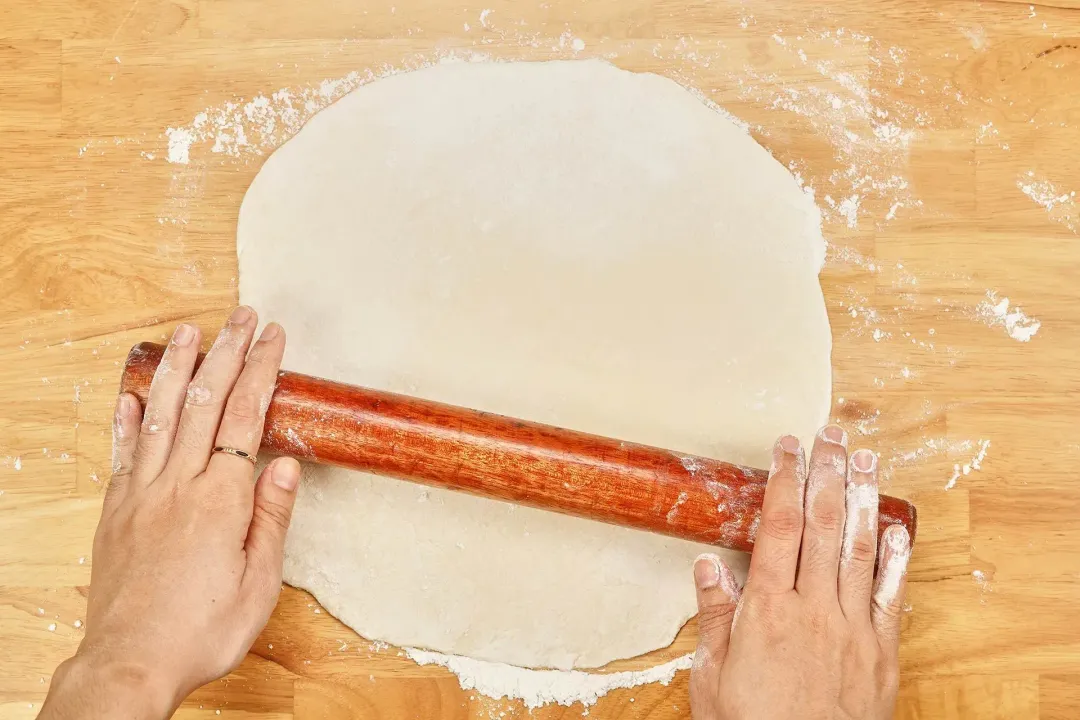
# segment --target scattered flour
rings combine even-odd
[[[305,457],[311,457],[313,454],[311,447],[305,442],[293,428],[287,428],[283,436],[289,441],[295,453]]]
[[[190,129],[184,128],[176,128],[168,127],[165,133],[168,139],[167,161],[171,163],[187,164],[190,159],[190,148],[192,144],[196,140],[196,136]]]
[[[821,206],[824,220],[842,234],[868,223],[880,225],[912,212],[929,212],[912,190],[907,176],[910,147],[923,131],[968,104],[968,100],[950,81],[927,78],[908,65],[909,50],[884,44],[864,34],[844,28],[785,28],[778,24],[771,38],[769,68],[784,67],[782,74],[751,64],[724,71],[727,94],[756,108],[787,113],[790,119],[831,148],[834,167],[815,165],[815,173],[800,159],[777,156]],[[167,149],[140,153],[148,160],[164,157],[177,171],[169,194],[174,200],[158,221],[184,229],[191,203],[202,196],[204,177],[196,147],[243,163],[266,156],[297,132],[315,113],[361,85],[382,77],[445,62],[497,60],[465,49],[406,57],[400,64],[358,71],[299,87],[289,87],[207,108],[184,125],[166,129]],[[676,671],[690,666],[690,656],[642,672],[604,674],[531,670],[408,649],[408,656],[420,664],[444,665],[457,675],[461,686],[494,697],[519,698],[531,709],[550,702],[591,704],[611,689],[671,680]],[[917,276],[901,264],[872,261],[852,248],[830,244],[828,262],[871,274],[874,285],[895,289],[895,305],[887,304],[869,289],[860,294],[855,283],[847,284],[839,304],[853,320],[848,332],[894,348],[900,343],[913,352],[960,355],[941,341],[907,327],[907,316],[925,299],[917,295],[920,283],[930,278],[972,281],[948,270],[923,270]],[[727,114],[709,98],[721,91],[704,83],[696,73],[732,52],[723,42],[682,36],[658,40],[652,55],[671,62],[666,73],[719,112]],[[974,457],[957,465],[946,489],[954,487],[959,478],[981,467],[990,441],[924,438],[916,449],[897,452],[882,465],[885,478],[896,468],[925,462],[935,456]],[[475,46],[499,40],[505,45],[548,49],[564,58],[583,52],[587,45],[568,28],[558,36],[521,29],[502,15],[493,23],[490,8],[479,12],[479,23],[489,37],[472,41]],[[1027,343],[1042,325],[991,291],[972,313],[971,306],[943,307],[943,311],[1005,329],[1013,339]],[[1076,233],[1080,228],[1075,192],[1065,193],[1030,171],[1017,180],[1018,189],[1048,211],[1051,218]],[[918,375],[916,362],[905,357],[892,373],[873,378],[875,388],[894,378],[905,381]],[[612,59],[635,52],[632,44],[606,40],[589,53]],[[993,121],[980,125],[975,142],[1008,149]],[[877,432],[878,411],[859,417],[855,429],[865,436]],[[960,31],[977,51],[985,46],[987,33],[979,26]],[[773,20],[743,13],[739,27],[764,26]],[[924,102],[917,107],[900,98],[916,94],[935,97],[934,111]],[[770,129],[735,119],[740,126],[767,139]],[[795,85],[790,80],[792,70],[807,79]],[[903,90],[890,94],[889,85]],[[668,513],[678,513],[680,501]]]
[[[990,327],[1003,326],[1010,337],[1020,342],[1028,342],[1037,333],[1041,326],[1041,321],[1029,317],[1017,306],[1013,304],[1010,312],[1010,302],[1008,297],[999,298],[994,290],[987,290],[986,299],[979,304],[976,309],[977,317],[982,320]]]
[[[990,442],[990,440],[979,440],[978,443],[979,448],[976,454],[969,462],[961,464],[960,463],[954,464],[953,474],[945,486],[945,490],[950,490],[955,487],[960,477],[969,475],[973,471],[980,471],[982,463],[985,459]]]
[[[855,432],[863,436],[868,436],[877,433],[880,429],[876,426],[881,414],[880,409],[876,409],[872,412],[868,411],[860,413],[859,417],[853,422]]]
[[[967,456],[969,459],[954,466],[962,477],[964,467],[969,467],[969,471],[980,469],[990,443],[990,440],[952,440],[942,437],[925,437],[914,448],[894,450],[892,454],[883,458],[881,476],[883,481],[891,480],[898,470],[928,463],[939,457],[957,458]],[[934,412],[932,408],[924,412],[928,416]],[[970,456],[974,452],[974,457]]]
[[[1077,200],[1075,191],[1066,192],[1058,189],[1051,181],[1036,176],[1034,171],[1029,171],[1017,180],[1017,187],[1034,202],[1045,208],[1048,214],[1052,220],[1064,226],[1074,233],[1080,234],[1080,207]]]
[[[972,26],[970,27],[963,27],[959,28],[960,33],[969,40],[973,49],[978,50],[984,50],[987,41],[986,32],[982,26]]]
[[[189,385],[186,394],[186,400],[189,405],[202,406],[208,405],[213,397],[210,389],[193,383]]]
[[[610,691],[653,683],[670,684],[677,671],[691,669],[693,655],[688,654],[663,664],[641,671],[628,671],[603,674],[577,671],[535,670],[437,653],[406,647],[405,654],[419,665],[441,665],[456,675],[463,690],[475,690],[481,694],[495,699],[504,698],[522,700],[529,710],[553,703],[565,706],[580,703],[587,709]]]
[[[779,65],[816,76],[814,82],[792,87],[779,73],[762,71],[750,63],[729,72],[727,78],[742,100],[792,114],[823,140],[833,146],[836,167],[830,174],[807,181],[820,195],[824,219],[855,229],[863,218],[879,223],[894,220],[901,208],[921,208],[922,202],[913,195],[905,173],[910,144],[934,119],[908,103],[888,95],[878,87],[906,74],[904,66],[908,53],[905,49],[883,44],[866,35],[846,28],[824,29],[808,25],[785,34],[773,33],[772,67]],[[868,55],[871,61],[869,71],[838,59],[836,48],[843,50],[839,55]],[[786,161],[790,169],[799,176],[798,161]],[[917,77],[919,86],[930,84],[924,76]],[[937,90],[953,92],[951,86]],[[691,53],[683,52],[682,57],[691,58]],[[702,55],[696,48],[692,55]]]
[[[980,593],[980,604],[986,604],[986,594],[993,591],[989,578],[984,571],[976,569],[977,570],[972,571],[972,577]]]
[[[667,523],[670,524],[674,522],[677,516],[679,509],[688,499],[688,493],[681,491],[675,503],[671,507],[666,516]]]

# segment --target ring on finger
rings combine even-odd
[[[232,455],[250,461],[254,466],[257,462],[257,458],[252,454],[239,449],[225,446],[215,446],[212,451],[214,453],[223,453]]]

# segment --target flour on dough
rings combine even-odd
[[[286,367],[291,370],[736,462],[767,467],[774,438],[789,431],[809,440],[829,413],[831,336],[817,276],[825,255],[818,210],[787,170],[741,129],[670,80],[592,62],[449,64],[395,76],[362,87],[322,112],[268,159],[242,202],[238,231],[241,300],[287,328]],[[691,563],[705,546],[369,475],[307,465],[287,547],[285,581],[312,592],[325,608],[367,638],[528,667],[593,667],[665,646],[695,610]],[[731,563],[744,572],[746,557],[728,552]]]

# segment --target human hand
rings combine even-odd
[[[828,426],[816,438],[807,474],[804,452],[796,438],[786,435],[776,444],[747,582],[741,591],[730,569],[715,555],[701,555],[694,568],[699,610],[699,641],[690,680],[691,709],[695,720],[823,719],[880,720],[892,718],[897,694],[899,633],[910,541],[903,526],[889,527],[877,548],[878,502],[876,456],[866,449],[847,455],[847,435],[840,427]],[[875,579],[875,558],[880,566]]]
[[[113,476],[107,491],[93,549],[93,564],[84,638],[75,656],[58,668],[40,718],[106,717],[167,718],[190,692],[236,668],[266,623],[280,594],[284,544],[300,474],[299,464],[292,458],[276,458],[255,481],[252,461],[211,449],[219,445],[256,455],[285,346],[285,331],[271,323],[251,347],[258,317],[246,306],[234,311],[193,379],[192,374],[200,344],[200,330],[187,324],[178,326],[151,384],[145,414],[134,395],[120,395],[115,412]]]

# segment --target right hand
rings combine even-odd
[[[910,540],[903,526],[890,526],[877,546],[877,487],[876,456],[866,449],[847,455],[847,433],[831,425],[818,434],[807,473],[804,451],[795,437],[786,436],[777,441],[746,586],[740,590],[730,569],[715,555],[702,555],[695,563],[700,638],[689,685],[694,720],[825,719],[889,720],[893,714],[898,688],[898,646]],[[880,566],[875,579],[875,558]]]

